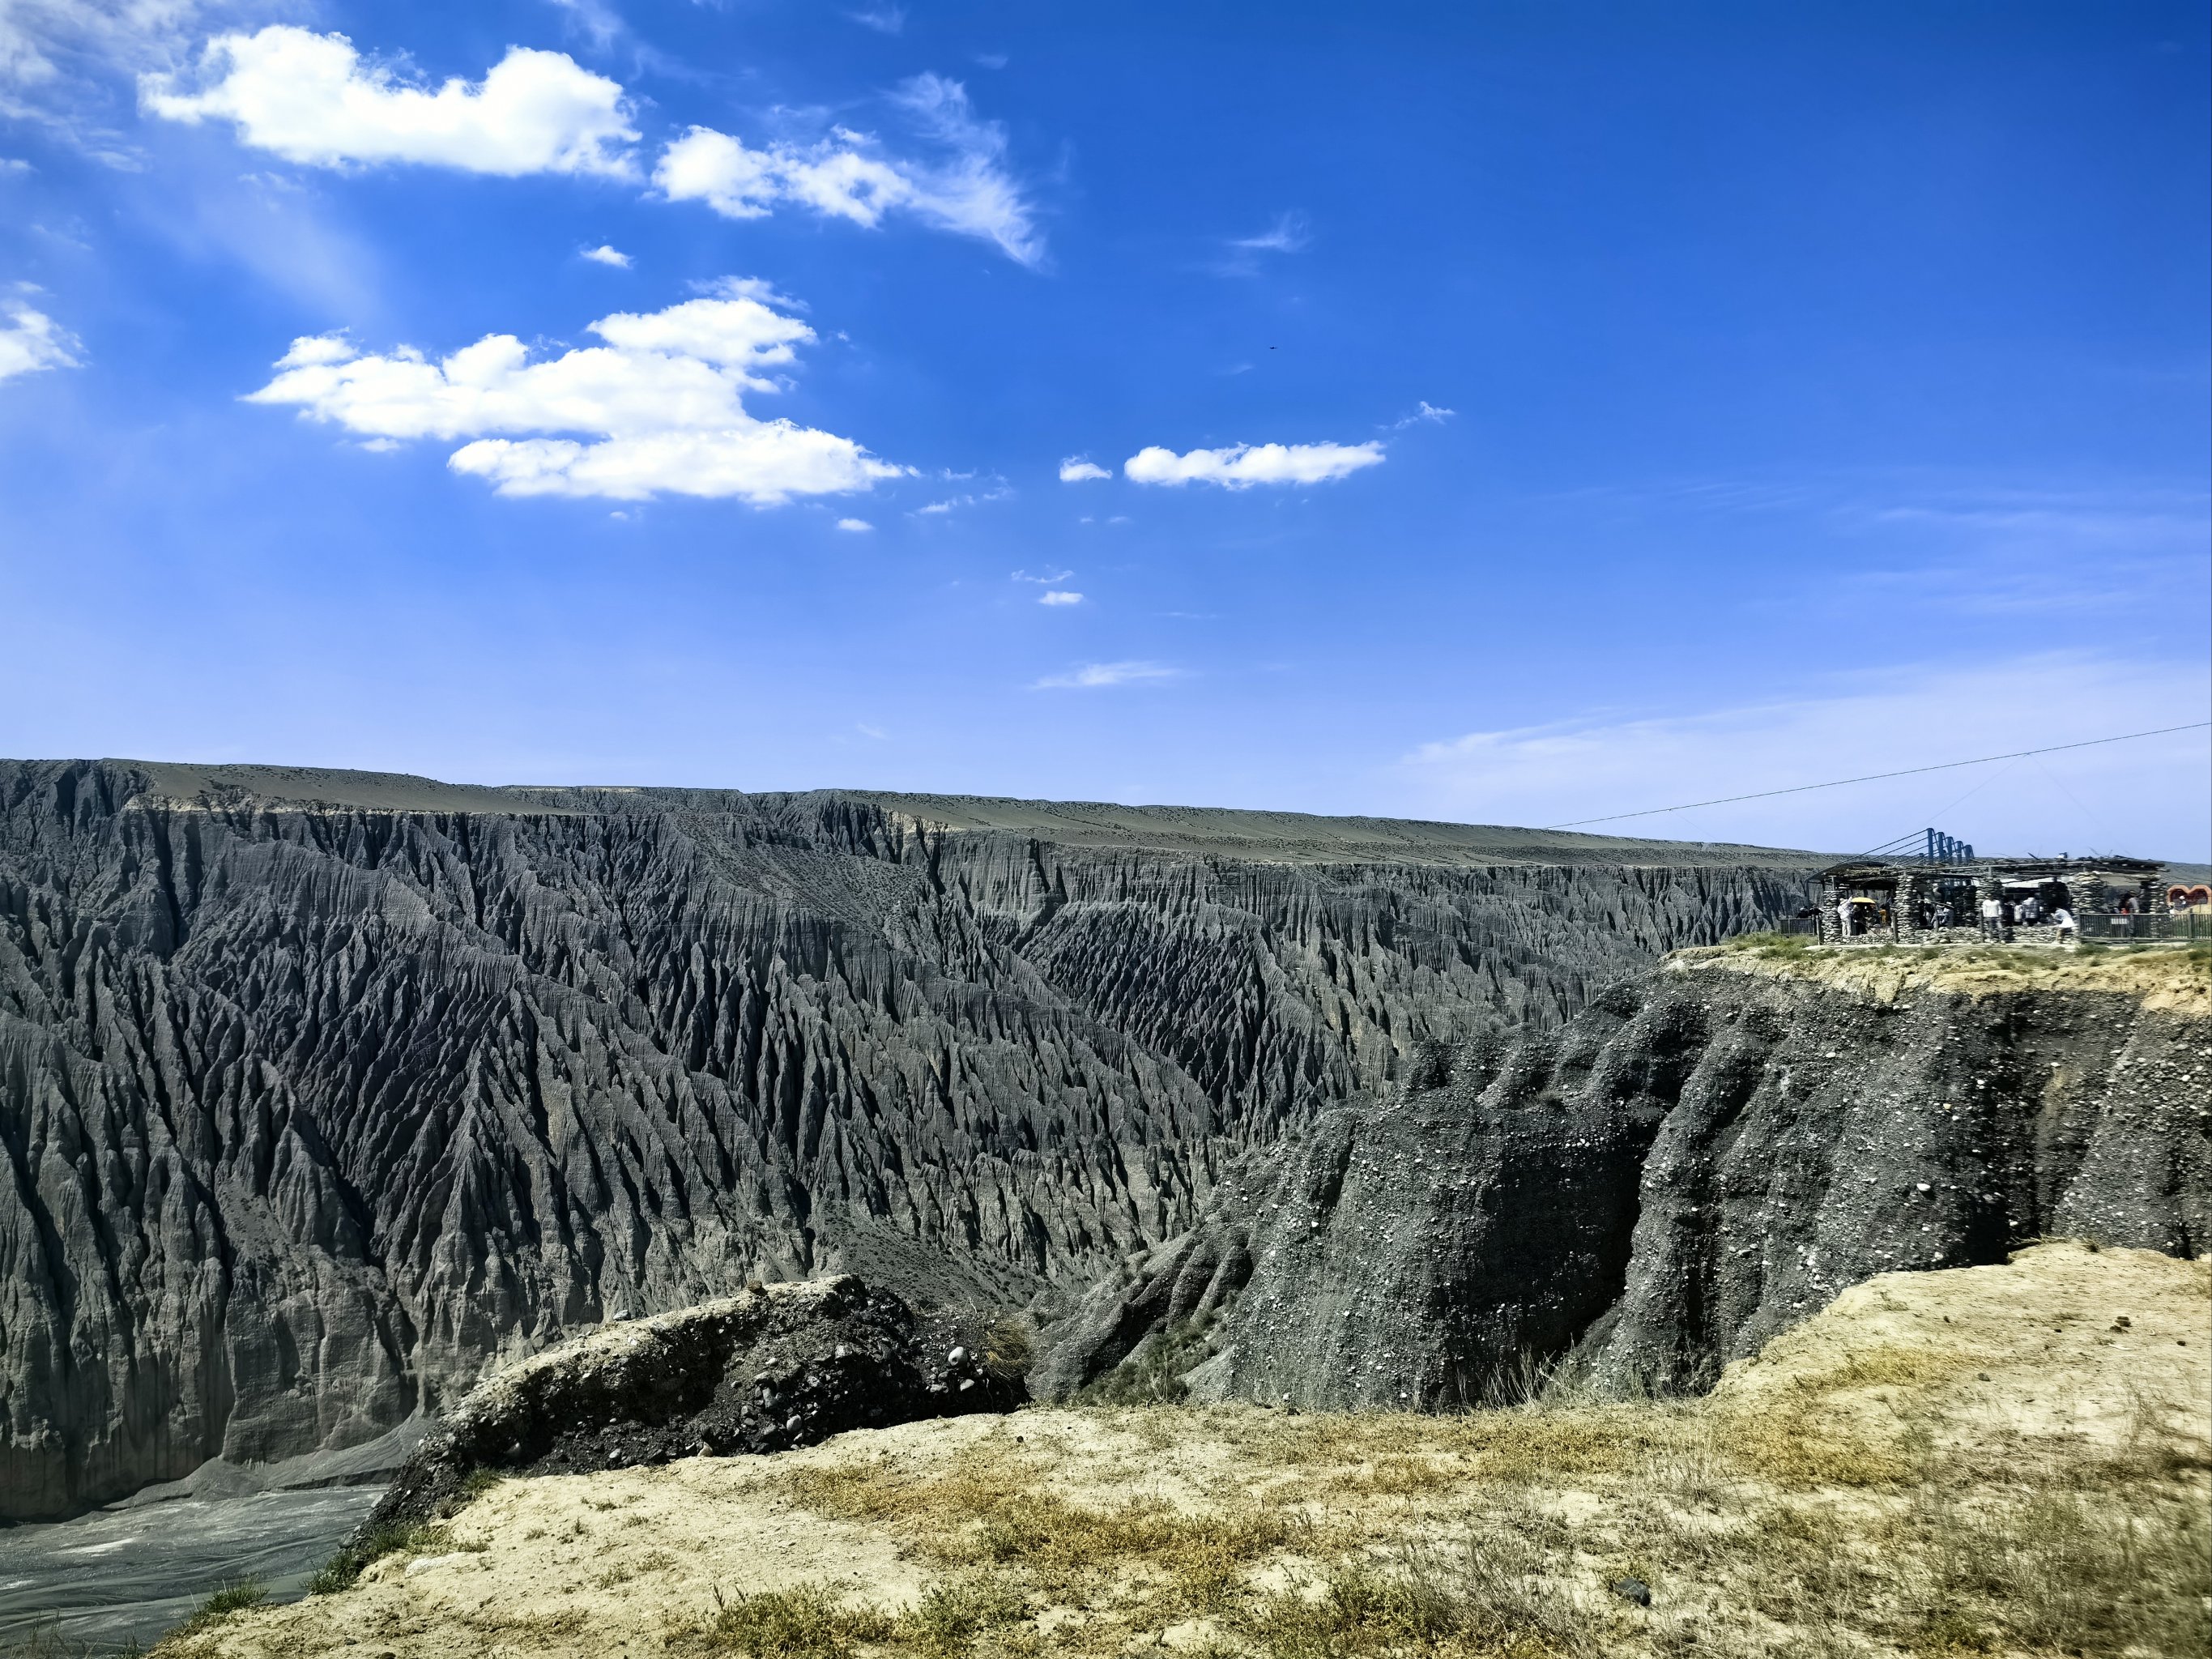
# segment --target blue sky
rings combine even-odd
[[[467,6],[0,0],[0,753],[277,761],[417,771],[454,780],[863,787],[1549,823],[2206,719],[2212,173],[2203,5],[933,5],[519,0]],[[1931,821],[1984,848],[2208,856],[2208,748],[2203,732],[1625,824],[1653,833],[1856,849]]]

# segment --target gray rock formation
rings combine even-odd
[[[1512,1393],[1532,1376],[1563,1366],[1610,1388],[1693,1389],[1851,1285],[1885,1271],[1986,1264],[2045,1234],[2193,1255],[2212,1246],[2212,1021],[2115,992],[1922,990],[1884,1000],[1808,974],[1763,976],[1711,962],[1624,983],[1559,1030],[1436,1055],[1412,1088],[1328,1112],[1291,1155],[1249,1159],[1218,1188],[1202,1223],[1103,1282],[1052,1333],[1030,1383],[1044,1397],[1062,1397],[1098,1380],[1323,1407],[1455,1406]]]
[[[898,1297],[841,1274],[824,1279],[756,1289],[698,1306],[599,1330],[513,1364],[469,1392],[420,1446],[363,1524],[363,1534],[444,1516],[477,1473],[570,1474],[656,1464],[693,1455],[775,1451],[813,1443],[854,1428],[889,1426],[924,1418],[1009,1411],[1027,1399],[1018,1365],[992,1362],[988,1334],[942,1315],[918,1318]]]
[[[933,1301],[1002,1305],[1077,1292],[1127,1255],[1189,1229],[1225,1163],[1395,1079],[1417,1054],[1559,1020],[1664,951],[1753,927],[1799,904],[1813,855],[1385,821],[855,794],[466,788],[377,775],[112,763],[0,763],[0,1518],[64,1514],[221,1458],[252,1464],[364,1443],[464,1390],[486,1371],[626,1308],[643,1314],[836,1269]]]

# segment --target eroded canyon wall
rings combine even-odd
[[[924,1299],[1009,1304],[1085,1284],[1126,1255],[1191,1228],[1226,1162],[1398,1077],[1410,1055],[1558,1023],[1666,950],[1751,927],[1800,903],[1811,855],[1377,821],[856,794],[465,788],[372,775],[118,763],[0,763],[0,1516],[58,1515],[222,1457],[260,1462],[369,1438],[509,1358],[619,1311],[670,1309],[769,1279],[846,1267]]]
[[[1777,951],[1713,953],[1614,986],[1564,1027],[1437,1054],[1403,1088],[1329,1110],[1289,1156],[1248,1162],[1218,1185],[1198,1225],[1103,1282],[1054,1332],[1032,1387],[1063,1397],[1128,1363],[1132,1376],[1180,1374],[1196,1392],[1313,1407],[1449,1408],[1513,1393],[1532,1376],[1564,1369],[1611,1389],[1693,1390],[1851,1285],[1887,1271],[1992,1264],[2039,1236],[2065,1236],[2190,1256],[2212,1249],[2212,969],[2191,951],[1902,953]]]

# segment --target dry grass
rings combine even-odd
[[[232,1615],[178,1651],[240,1659],[386,1650],[404,1659],[452,1659],[503,1649],[580,1659],[617,1651],[832,1659],[1000,1659],[1173,1650],[1208,1659],[1320,1659],[1321,1655],[1666,1659],[2191,1656],[2212,1651],[2212,1465],[2203,1327],[2212,1276],[2206,1265],[2054,1243],[2009,1267],[1892,1277],[1859,1289],[1738,1367],[1704,1401],[1601,1401],[1556,1395],[1453,1419],[1154,1405],[1030,1411],[860,1434],[777,1459],[693,1460],[658,1470],[509,1484],[454,1521],[439,1548],[495,1539],[489,1555],[377,1563],[345,1595]],[[1650,1588],[1648,1607],[1614,1589],[1631,1578]]]

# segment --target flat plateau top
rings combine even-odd
[[[1696,947],[1674,952],[1665,963],[1670,972],[1728,971],[1769,979],[1817,982],[1887,1002],[1916,991],[1980,996],[2027,991],[2072,991],[2117,994],[2140,999],[2145,1006],[2200,1018],[2212,1017],[2212,951],[2184,941],[2076,949],[2025,945],[1957,945],[1818,947],[1738,940],[1715,947]]]
[[[810,816],[842,804],[880,811],[908,827],[938,832],[1012,835],[1066,846],[1230,857],[1260,862],[1765,867],[1797,873],[1832,862],[1833,854],[1738,844],[1633,838],[1528,828],[1200,807],[1033,801],[1002,798],[833,789],[799,793],[594,786],[459,785],[406,775],[300,767],[110,760],[98,763],[148,802],[216,810],[344,811],[557,816],[653,812]],[[0,762],[0,778],[78,766],[89,763]]]

